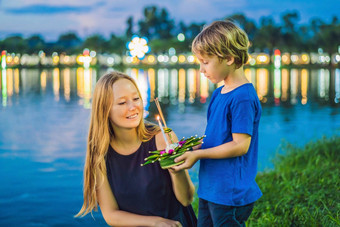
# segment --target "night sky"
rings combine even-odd
[[[209,23],[214,20],[221,19],[235,13],[243,13],[248,19],[252,19],[258,24],[260,18],[264,16],[272,16],[277,24],[281,23],[281,17],[283,13],[296,11],[300,14],[299,24],[308,24],[312,18],[319,18],[325,22],[330,23],[334,15],[339,17],[340,1],[321,0],[284,0],[286,1],[272,0],[257,1],[251,0],[164,0],[160,1],[142,0],[115,0],[111,1],[95,0],[88,1],[80,0],[17,0],[13,1],[9,0],[0,0],[0,40],[10,35],[21,34],[26,38],[34,34],[40,34],[48,41],[56,41],[60,34],[72,31],[77,33],[80,37],[84,37],[95,34],[101,34],[105,37],[109,37],[111,33],[118,35],[122,34],[126,29],[126,21],[129,16],[133,16],[135,24],[142,16],[142,12],[145,7],[154,5],[159,8],[166,8],[169,13],[170,18],[174,19],[176,23],[182,21],[187,24],[194,22],[200,23],[203,22]]]

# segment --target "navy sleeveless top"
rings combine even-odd
[[[168,170],[162,170],[158,162],[144,166],[140,165],[145,162],[144,159],[150,155],[148,151],[153,151],[157,150],[155,140],[155,136],[147,142],[143,142],[137,151],[129,155],[122,155],[118,153],[109,145],[106,161],[107,173],[107,177],[113,193],[118,204],[120,210],[142,215],[153,216],[158,216],[169,219],[178,221],[185,227],[192,227],[197,226],[197,220],[191,205],[185,208],[176,198],[172,188],[172,182]]]

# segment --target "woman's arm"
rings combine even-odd
[[[169,169],[170,174],[173,186],[174,193],[178,201],[184,206],[188,206],[192,203],[194,195],[195,189],[195,188],[191,180],[187,170],[175,171],[171,169]]]
[[[170,176],[172,181],[173,189],[175,195],[177,199],[183,206],[187,206],[191,204],[193,200],[195,189],[194,185],[191,180],[187,170],[178,171],[176,172],[171,169],[169,169]],[[157,150],[164,149],[165,149],[166,145],[166,144],[163,137],[161,133],[156,134],[156,142]],[[171,135],[173,141],[177,143],[178,139],[176,135],[172,130]]]
[[[100,207],[103,216],[108,225],[113,226],[182,226],[178,221],[174,221],[160,217],[154,216],[145,216],[127,212],[119,210],[119,208],[110,186],[108,182],[106,175],[102,181],[98,180],[101,179],[97,173],[97,178],[99,183],[96,192],[98,203]]]

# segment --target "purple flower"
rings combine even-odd
[[[160,151],[160,155],[162,155],[166,153],[165,150],[161,150],[163,151]]]
[[[171,154],[175,151],[173,149],[169,149],[168,152],[168,154]]]
[[[185,140],[184,141],[180,141],[177,143],[181,146],[187,141]]]

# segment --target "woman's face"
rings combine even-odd
[[[113,103],[110,110],[110,118],[113,123],[114,130],[121,129],[130,129],[135,128],[139,125],[142,118],[143,108],[143,104],[141,99],[138,93],[137,89],[132,82],[127,79],[119,79],[114,83],[113,88]]]

